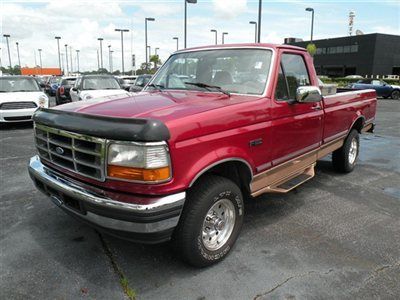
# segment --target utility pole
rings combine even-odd
[[[310,7],[309,7],[305,9],[306,11],[311,12],[312,12],[311,27],[311,36],[310,40],[312,44],[313,40],[313,35],[314,19],[314,9]]]
[[[257,42],[260,43],[261,39],[261,27],[262,11],[262,0],[259,0],[259,4],[258,17],[258,33]]]
[[[62,69],[61,62],[60,47],[59,40],[62,38],[58,36],[55,37],[55,38],[57,41],[58,54],[59,66],[60,70]]]
[[[196,4],[197,2],[197,0],[184,0],[184,48],[187,48],[187,3]]]
[[[147,50],[148,46],[147,33],[147,22],[150,21],[155,21],[155,18],[150,18],[146,17],[145,20],[145,41],[146,57],[146,69],[147,71],[148,62],[149,64],[148,58],[148,54]]]
[[[11,58],[10,52],[9,41],[10,35],[8,34],[3,34],[3,37],[7,38],[6,39],[7,47],[8,51],[9,63],[10,71],[12,67]]]
[[[73,67],[72,51],[72,47],[70,46],[69,46],[70,54],[70,65],[71,73],[73,73],[74,72]]]
[[[121,52],[122,58],[121,56],[122,60],[122,74],[124,74],[124,50],[123,37],[123,33],[125,32],[129,32],[129,29],[116,29],[114,30],[121,33]]]
[[[66,65],[67,75],[69,75],[69,71],[68,56],[68,48],[67,50],[68,44],[65,44],[65,55]]]
[[[79,54],[80,50],[76,50],[77,60],[77,73],[80,73],[80,71],[79,68],[80,70],[79,65]]]
[[[111,64],[111,45],[108,45],[108,55],[109,65],[109,69],[110,73],[112,73]]]
[[[229,32],[223,32],[222,35],[222,44],[224,44],[224,36],[229,34],[227,33]]]
[[[254,24],[255,26],[255,43],[257,43],[258,32],[257,27],[257,22],[255,21],[250,21],[249,24]]]
[[[98,38],[98,39],[100,43],[100,65],[103,70],[103,59],[102,44],[103,38],[99,37],[101,38]]]
[[[97,48],[96,52],[97,54],[97,59],[98,71],[100,68],[99,53],[98,49]]]
[[[19,44],[20,43],[16,42],[17,53],[18,61],[20,68],[22,67],[21,64],[20,57],[19,48]]]
[[[112,49],[110,52],[110,67],[111,71],[110,71],[112,74],[113,70],[113,56],[112,55],[114,51]]]
[[[42,49],[38,49],[40,62],[41,75],[43,75],[42,70],[42,56],[41,55]]]
[[[176,51],[180,50],[179,49],[179,38],[177,37],[173,37],[174,40],[176,40]]]
[[[212,30],[211,28],[210,32],[214,32],[215,34],[215,44],[216,46],[218,44],[217,33],[218,35],[217,30],[213,29]]]

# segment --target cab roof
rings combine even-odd
[[[295,50],[302,51],[306,52],[307,50],[306,49],[301,47],[283,44],[260,43],[259,43],[241,43],[237,44],[230,44],[212,45],[196,47],[188,48],[176,51],[176,53],[189,51],[198,50],[214,49],[229,48],[259,48],[284,49],[290,49]]]

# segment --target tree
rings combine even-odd
[[[150,62],[154,64],[154,69],[157,69],[158,65],[161,65],[162,64],[161,60],[160,60],[158,55],[151,55],[150,58]]]

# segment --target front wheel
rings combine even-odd
[[[353,171],[357,161],[359,153],[359,148],[360,144],[359,139],[359,135],[358,130],[352,129],[347,137],[344,142],[342,147],[333,152],[332,157],[332,163],[335,170],[339,172],[346,173]]]
[[[392,90],[391,97],[394,101],[395,100],[399,100],[400,98],[400,90],[394,90],[393,92]]]
[[[244,211],[242,194],[237,185],[230,180],[216,175],[206,175],[197,182],[188,192],[188,196],[177,228],[174,234],[174,242],[184,261],[196,267],[204,267],[220,261],[227,255],[233,246],[240,232],[243,222]]]

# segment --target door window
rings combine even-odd
[[[281,62],[281,66],[280,70],[278,74],[278,81],[276,91],[276,99],[284,101],[290,99],[295,99],[296,93],[297,88],[301,86],[306,86],[310,85],[310,78],[307,69],[306,65],[302,56],[295,54],[288,54],[286,53],[282,55]],[[286,92],[282,92],[282,88],[283,90],[286,84]]]

